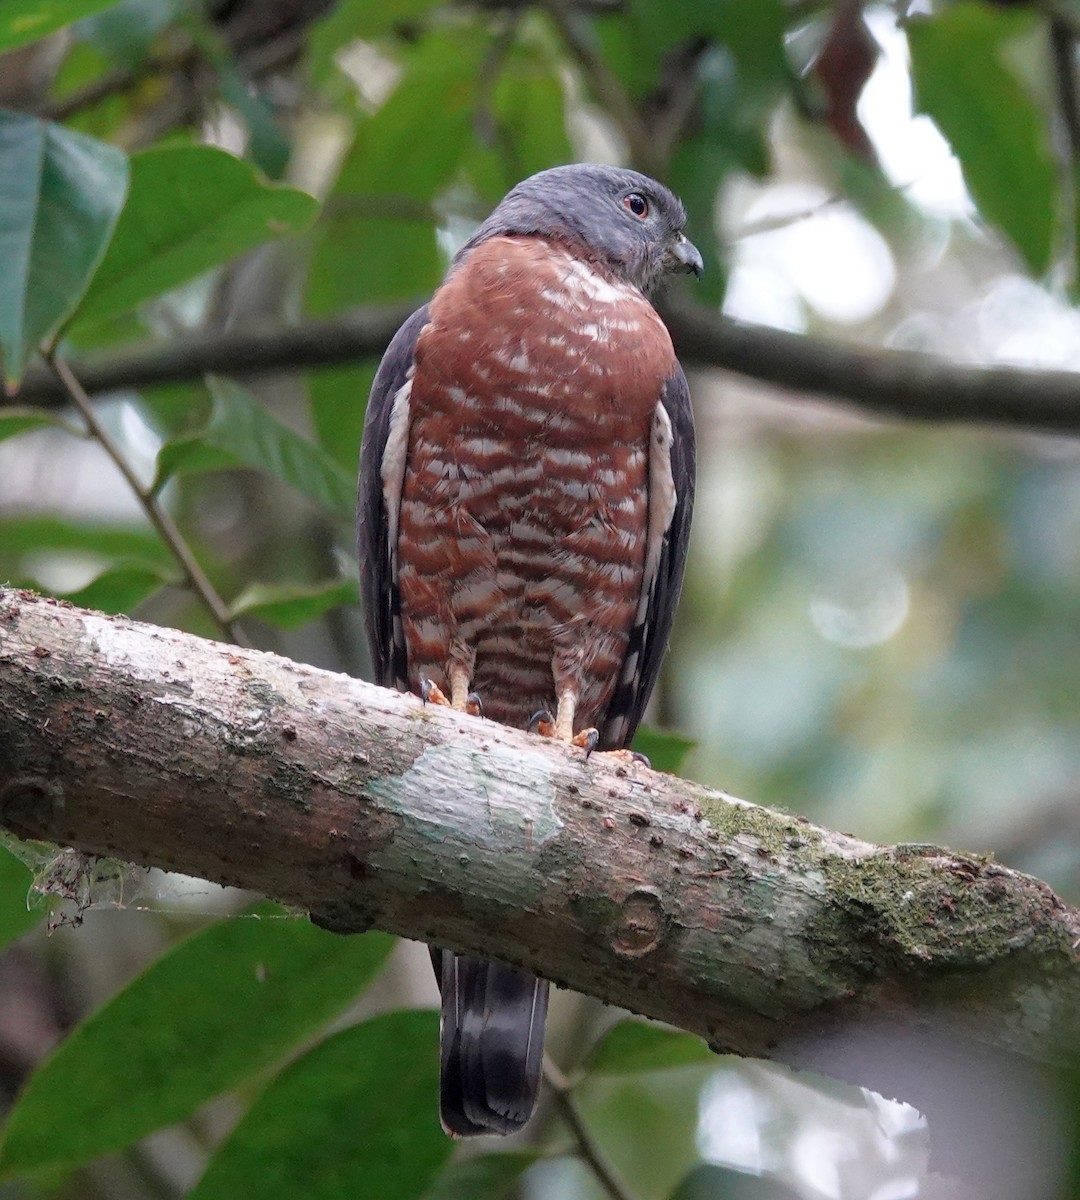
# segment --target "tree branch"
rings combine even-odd
[[[685,363],[715,366],[773,385],[850,404],[862,411],[894,419],[1003,425],[1060,433],[1080,433],[1080,372],[961,365],[924,353],[883,349],[868,349],[732,320],[715,311],[682,302],[664,311],[679,355]]]
[[[1045,884],[994,863],[922,845],[878,847],[604,755],[589,758],[532,736],[277,657],[86,611],[27,592],[0,589],[0,824],[18,835],[250,888],[311,911],[319,923],[344,933],[372,927],[520,965],[567,986],[693,1031],[718,1049],[785,1058],[794,1039],[807,1043],[850,1021],[886,1015],[892,1031],[923,1029],[970,1037],[1030,1058],[1047,1059],[1080,1045],[1080,914],[1064,906]]]
[[[274,325],[181,337],[164,343],[145,344],[100,357],[68,357],[68,362],[90,394],[196,380],[211,372],[245,376],[303,370],[307,368],[355,364],[356,360],[381,354],[396,331],[415,306],[392,306],[384,308],[357,309],[334,319],[316,320],[289,327]],[[66,399],[63,390],[47,370],[35,367],[27,372],[17,397],[20,404],[60,404]]]
[[[965,366],[917,352],[861,348],[736,321],[706,308],[681,301],[663,308],[677,351],[686,366],[716,367],[799,393],[836,401],[891,419],[977,423],[1056,433],[1080,433],[1080,372]],[[380,354],[410,309],[394,307],[354,310],[340,317],[284,328],[280,326],[208,334],[120,352],[103,357],[71,360],[72,366],[90,394],[197,379],[210,371],[245,376],[341,365]],[[27,373],[17,402],[56,405],[64,400],[63,391],[47,371],[35,369]]]

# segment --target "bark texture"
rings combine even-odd
[[[806,1046],[851,1019],[885,1017],[891,1028],[960,1033],[1028,1058],[1045,1059],[1077,1044],[1080,1021],[1080,914],[1064,906],[1045,884],[992,862],[921,845],[879,847],[602,754],[584,762],[581,752],[275,656],[86,611],[22,591],[0,589],[0,823],[15,834],[238,885],[310,910],[317,921],[343,933],[373,927],[518,964],[567,986],[698,1033],[719,1049],[766,1056],[796,1039]]]
[[[1077,371],[962,365],[925,353],[859,347],[738,321],[685,301],[664,305],[662,313],[684,367],[716,367],[808,397],[837,401],[886,418],[935,422],[970,422],[1026,430],[1075,435],[1080,431],[1080,394]],[[222,372],[243,377],[352,363],[381,353],[410,309],[396,307],[356,309],[337,317],[297,325],[218,331],[73,360],[70,366],[90,394],[201,378],[208,372]],[[31,367],[13,403],[55,406],[67,401],[63,388],[48,370]]]

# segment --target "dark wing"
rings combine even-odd
[[[380,686],[407,688],[406,649],[394,632],[399,603],[393,565],[393,548],[390,543],[392,525],[396,527],[397,513],[388,514],[383,485],[383,463],[396,398],[412,376],[415,346],[421,331],[428,321],[427,304],[407,318],[388,346],[374,379],[366,412],[360,458],[357,524],[357,540],[363,613],[375,681]]]
[[[693,413],[688,384],[679,364],[665,383],[659,401],[670,423],[670,447],[666,449],[656,444],[656,438],[666,433],[662,422],[654,425],[654,440],[650,460],[650,543],[646,552],[646,574],[635,626],[632,631],[618,683],[601,726],[600,749],[628,747],[642,717],[665,654],[681,590],[687,553],[696,479],[696,449]],[[654,505],[670,511],[670,487],[674,487],[674,508],[668,521],[655,522]]]

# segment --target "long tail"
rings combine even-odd
[[[500,964],[433,948],[430,952],[442,995],[440,1108],[442,1124],[449,1134],[462,1137],[484,1134],[510,1134],[522,1128],[534,1111],[540,1084],[549,984],[523,971]]]

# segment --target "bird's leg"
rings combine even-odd
[[[468,670],[462,663],[452,662],[449,669],[449,675],[451,691],[451,706],[454,710],[463,712],[467,710],[470,695],[469,690],[470,679]]]
[[[591,726],[574,733],[574,722],[579,696],[579,689],[573,683],[565,682],[559,691],[556,716],[553,721],[549,712],[537,713],[530,723],[529,729],[536,729],[543,734],[585,750],[586,759],[592,754],[599,742],[599,731]],[[650,765],[645,757],[627,749],[615,749],[607,752],[623,762],[643,762],[646,766]]]
[[[559,695],[553,733],[554,738],[584,749],[587,757],[595,748],[599,739],[598,731],[594,728],[585,729],[576,734],[573,728],[578,699],[577,690],[567,687]]]
[[[483,707],[480,697],[476,692],[470,691],[470,683],[475,665],[475,649],[459,636],[455,636],[450,645],[446,669],[446,674],[450,690],[450,705],[454,710],[476,716],[483,716]]]
[[[573,736],[573,725],[578,699],[576,691],[567,689],[559,694],[553,733],[554,738],[563,741],[570,741]]]
[[[574,725],[581,689],[582,663],[582,650],[579,638],[568,640],[561,638],[556,646],[552,661],[552,669],[557,699],[556,715],[549,725],[550,736],[559,741],[585,749],[586,759],[595,748],[599,739],[598,731],[592,727],[575,734]]]
[[[444,692],[428,676],[420,680],[420,697],[425,704],[430,703],[440,706],[447,706],[474,716],[483,716],[483,706],[480,696],[475,692],[468,691],[469,678],[467,672],[452,668],[450,673],[451,683],[451,699],[447,698]]]
[[[455,659],[451,661],[448,672],[451,689],[451,707],[457,711],[462,711],[474,716],[483,716],[483,706],[479,694],[469,690],[469,686],[472,672],[472,655],[468,663]]]

